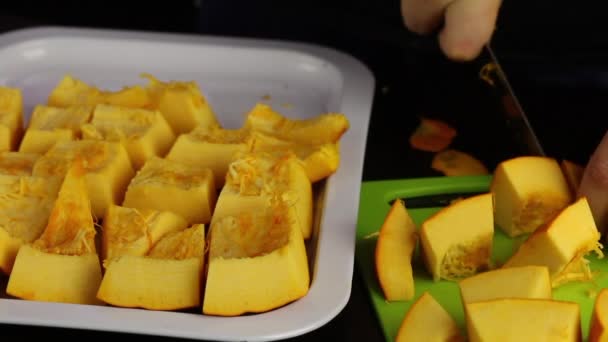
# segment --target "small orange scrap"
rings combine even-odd
[[[447,176],[458,176],[481,175],[485,175],[489,173],[487,169],[482,162],[467,153],[453,149],[447,149],[436,154],[432,161],[431,167],[435,170],[443,173]]]
[[[424,151],[431,152],[438,152],[443,150],[449,146],[457,133],[455,129],[444,122],[436,119],[431,119],[422,117],[419,125],[410,137],[410,143],[413,148]]]

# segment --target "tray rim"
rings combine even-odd
[[[339,108],[343,112],[350,114],[351,126],[341,140],[341,146],[350,146],[341,156],[341,166],[335,174],[327,179],[325,200],[328,205],[339,202],[344,209],[331,213],[325,211],[320,223],[321,229],[317,247],[317,260],[311,273],[316,275],[307,296],[294,303],[270,312],[256,315],[229,318],[188,314],[179,312],[165,312],[134,309],[26,301],[17,299],[0,299],[0,323],[109,331],[199,339],[244,340],[252,341],[290,338],[312,331],[324,325],[338,315],[347,304],[351,291],[354,262],[357,217],[359,208],[359,194],[362,178],[365,149],[375,85],[374,75],[363,63],[347,53],[325,46],[293,41],[182,33],[155,32],[117,29],[51,26],[39,26],[0,33],[0,51],[21,43],[56,38],[90,38],[117,40],[126,39],[165,43],[177,43],[231,47],[286,50],[321,59],[330,64],[341,73],[343,85]],[[332,270],[329,263],[319,263],[318,260],[329,260],[334,257],[342,270]],[[357,195],[342,198],[337,194],[345,190],[350,191]],[[336,255],[332,254],[333,245],[339,245],[341,253]],[[311,306],[308,302],[321,296],[324,300]],[[273,318],[279,318],[282,324],[276,324]],[[217,328],[224,324],[229,324],[230,328]],[[334,285],[329,290],[321,285]],[[309,311],[297,311],[300,306]]]

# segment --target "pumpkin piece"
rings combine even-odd
[[[244,152],[246,148],[245,142],[248,136],[248,131],[241,129],[231,130],[222,128],[215,126],[208,127],[204,126],[199,126],[189,133],[180,135],[166,157],[166,159],[203,168],[210,168],[214,175],[214,180],[215,184],[218,189],[224,186],[229,164],[232,162],[238,152]]]
[[[0,174],[8,175],[21,176],[31,176],[33,171],[34,165],[41,155],[34,153],[28,153],[12,151],[7,151],[3,152],[0,152]]]
[[[496,269],[481,273],[464,279],[459,282],[460,291],[463,304],[502,298],[527,298],[552,299],[552,292],[551,281],[549,271],[546,266],[533,266],[526,266]]]
[[[83,139],[95,139],[118,142],[124,145],[129,155],[132,165],[136,170],[141,168],[146,161],[153,156],[164,157],[170,149],[176,138],[171,128],[163,116],[159,111],[104,105],[97,105],[90,123],[82,127]]]
[[[101,281],[101,266],[96,252],[95,241],[96,234],[84,177],[86,172],[81,159],[77,159],[70,167],[63,181],[46,227],[40,237],[30,244],[22,246],[17,254],[12,272],[9,278],[6,293],[19,298],[40,301],[48,301],[85,304],[99,304],[95,295]]]
[[[265,210],[270,200],[279,194],[293,206],[296,217],[296,223],[300,228],[305,239],[309,238],[312,233],[312,188],[311,183],[302,167],[295,156],[291,153],[278,154],[256,153],[242,153],[230,164],[226,179],[226,184],[221,190],[212,219],[212,224],[227,216],[232,216],[243,212]]]
[[[176,135],[189,132],[198,127],[205,127],[220,126],[215,114],[210,104],[195,81],[176,81],[164,82],[157,79],[153,76],[149,74],[142,74],[143,77],[148,79],[149,83],[146,88],[153,100],[152,108],[159,110],[164,116]]]
[[[210,222],[217,198],[217,192],[212,171],[207,168],[201,168],[155,157],[148,160],[131,181],[126,192],[123,206],[131,208],[144,209],[150,209],[162,211],[170,211],[186,219],[189,225],[200,223],[206,224]]]
[[[443,208],[423,222],[420,234],[425,265],[435,281],[442,279],[453,280],[469,277],[479,272],[488,270],[490,266],[490,259],[494,232],[492,198],[490,192],[457,201]]]
[[[484,166],[482,162],[467,153],[453,149],[447,149],[437,153],[433,158],[431,166],[434,170],[441,172],[446,176],[461,176],[484,175],[489,174],[488,169]]]
[[[432,296],[429,292],[424,292],[411,307],[404,318],[399,328],[396,339],[397,342],[420,341],[434,341],[461,342],[465,340],[460,331],[458,326],[453,318]]]
[[[533,232],[551,219],[566,206],[572,202],[572,197],[565,178],[556,160],[548,157],[526,156],[514,158],[501,162],[495,171],[491,186],[491,190],[495,199],[495,222],[509,237],[516,237]]]
[[[58,141],[69,140],[78,140],[81,136],[81,126],[89,121],[94,107],[89,105],[81,106],[73,106],[62,108],[43,105],[37,105],[34,109],[27,129],[20,144],[19,151],[22,152],[44,154]]]
[[[466,309],[468,313],[466,320],[468,336],[470,342],[493,341],[503,341],[507,342],[514,341],[582,341],[579,304],[575,302],[559,301],[547,299],[513,298],[502,298],[493,300],[483,301],[468,304]]]
[[[201,290],[205,245],[205,229],[203,224],[196,224],[189,228],[171,232],[164,235],[151,249],[146,256],[141,256],[130,254],[119,255],[107,260],[106,271],[96,296],[100,299],[112,305],[124,307],[136,307],[155,310],[176,310],[200,306],[202,289]]]
[[[303,166],[310,181],[314,183],[326,178],[335,173],[339,167],[340,161],[339,143],[328,143],[320,145],[314,145],[302,144],[280,139],[264,133],[258,132],[252,132],[247,140],[247,151],[254,152],[280,153],[291,152],[297,156]]]
[[[553,219],[528,237],[525,241],[503,266],[503,268],[531,265],[538,265],[548,267],[551,277],[553,287],[557,287],[566,282],[592,280],[593,276],[585,259],[586,255],[593,251],[602,257],[601,246],[599,242],[600,236],[586,198],[582,197],[574,203],[566,207]]]
[[[0,86],[0,151],[15,151],[23,134],[23,99],[21,89],[15,88]]]
[[[290,119],[273,110],[269,105],[261,103],[257,103],[250,111],[247,115],[244,127],[249,130],[259,132],[284,140],[290,141],[297,144],[312,145],[321,145],[329,143],[337,143],[342,136],[349,128],[349,122],[346,116],[340,113],[324,113],[311,118],[303,119]]]
[[[120,90],[116,91],[109,91],[100,89],[68,74],[66,74],[54,88],[50,93],[46,103],[50,106],[59,107],[66,107],[82,105],[87,105],[94,106],[100,104],[105,104],[135,108],[141,108],[149,106],[151,101],[148,92],[141,86],[124,87]]]
[[[61,182],[54,178],[49,179],[40,177],[5,175],[0,175],[0,269],[6,274],[10,274],[19,248],[23,245],[32,242],[40,236],[46,226],[58,193]]]
[[[414,297],[415,291],[415,285],[413,277],[412,262],[412,256],[416,246],[417,240],[416,226],[410,216],[402,200],[398,199],[394,201],[380,229],[375,249],[375,269],[384,297],[387,301],[399,301],[410,300]]]
[[[110,204],[119,204],[123,199],[123,195],[129,182],[135,173],[131,165],[127,151],[120,143],[94,140],[76,140],[74,141],[62,141],[53,146],[50,150],[35,163],[33,171],[33,176],[63,178],[70,163],[78,157],[83,158],[84,167],[86,171],[85,180],[93,214],[97,218],[102,218]]]
[[[250,312],[263,312],[277,308],[305,296],[309,288],[309,278],[308,261],[301,229],[296,223],[295,212],[288,204],[277,198],[265,210],[255,211],[247,211],[231,216],[227,216],[213,223],[210,230],[210,249],[207,278],[203,304],[203,313],[208,315],[235,316]]]
[[[412,148],[428,152],[439,152],[445,149],[450,145],[457,134],[457,130],[446,123],[440,120],[421,117],[419,125],[417,127],[411,135],[409,141]]]
[[[164,236],[169,233],[187,228],[187,223],[185,219],[169,211],[160,211],[148,209],[142,209],[128,208],[115,205],[111,205],[108,209],[103,221],[102,234],[102,260],[107,260],[119,256],[129,255],[140,256],[146,255],[155,244]]]

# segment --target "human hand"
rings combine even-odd
[[[445,24],[439,34],[439,44],[442,50],[447,57],[454,60],[466,61],[474,59],[481,51],[483,47],[490,39],[494,30],[496,20],[502,0],[401,0],[401,11],[404,22],[408,29],[419,34],[429,34],[438,28],[441,23]]]
[[[608,131],[592,155],[585,169],[579,188],[579,196],[586,196],[593,214],[598,230],[604,232],[607,227],[608,222]]]

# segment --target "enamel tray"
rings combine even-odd
[[[308,245],[312,286],[307,295],[299,300],[270,312],[236,317],[216,317],[203,315],[200,310],[185,312],[166,312],[112,307],[27,301],[0,296],[0,323],[74,328],[212,340],[231,340],[250,341],[283,339],[307,333],[329,322],[344,308],[350,295],[355,251],[355,238],[365,146],[373,96],[374,78],[364,65],[350,56],[328,48],[293,42],[94,29],[43,27],[10,32],[0,35],[0,84],[19,88],[23,90],[26,124],[34,105],[46,102],[47,96],[60,79],[67,73],[101,88],[116,90],[126,85],[147,83],[139,74],[148,72],[163,80],[196,80],[225,128],[237,128],[243,123],[245,113],[257,102],[266,102],[284,115],[293,118],[308,118],[324,112],[342,112],[348,116],[351,126],[341,140],[341,164],[337,172],[317,188],[315,233]],[[1,276],[0,283],[4,292],[7,277]]]

